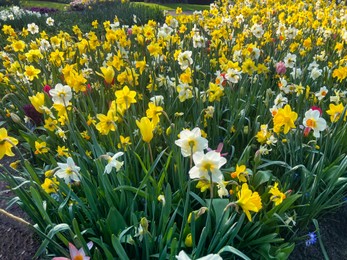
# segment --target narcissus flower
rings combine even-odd
[[[34,107],[39,113],[43,113],[44,112],[43,108],[45,99],[43,98],[45,97],[44,93],[38,92],[36,95],[28,97],[31,103]]]
[[[331,104],[329,104],[329,110],[326,111],[327,114],[330,115],[330,119],[332,123],[337,122],[340,118],[344,110],[344,107],[342,103],[337,104],[339,105]],[[344,120],[345,122],[347,115],[347,113],[345,113]]]
[[[102,73],[96,72],[96,74],[104,78],[104,79],[107,84],[111,84],[113,83],[115,74],[114,70],[112,66],[107,66],[109,67],[101,67],[100,69]]]
[[[126,108],[127,110],[130,106],[130,105],[137,102],[135,98],[136,94],[137,94],[136,91],[129,91],[131,90],[127,87],[129,86],[124,86],[122,90],[119,90],[115,92],[116,100],[116,104],[117,104]]]
[[[250,211],[257,212],[262,208],[262,204],[261,199],[258,193],[259,192],[252,192],[249,188],[247,183],[243,183],[241,190],[237,193],[238,201],[235,203],[240,206],[246,215],[249,221],[252,221]]]
[[[80,175],[79,170],[80,172],[80,167],[77,166],[71,157],[68,157],[66,163],[57,163],[58,165],[58,167],[54,175],[64,180],[66,184],[70,184],[72,182],[80,182]]]
[[[154,128],[153,124],[150,120],[150,119],[146,117],[142,117],[140,121],[136,120],[136,123],[140,130],[142,136],[142,140],[148,143],[152,140],[153,136],[153,132]]]
[[[106,155],[106,158],[108,162],[108,164],[106,165],[104,173],[105,173],[109,174],[112,170],[114,167],[118,173],[119,169],[120,170],[124,163],[125,162],[118,161],[117,159],[125,153],[122,152],[118,152],[112,156]]]
[[[208,180],[212,179],[212,182],[219,183],[223,180],[223,175],[221,171],[220,172],[220,167],[224,165],[227,161],[225,158],[220,155],[220,153],[213,151],[211,151],[205,154],[202,152],[195,152],[193,155],[193,159],[195,166],[189,171],[189,175],[191,179],[203,179]]]
[[[181,52],[178,56],[178,62],[182,70],[184,70],[186,69],[193,64],[192,53],[191,51],[184,51],[186,52]]]
[[[207,139],[206,139],[201,136],[201,132],[200,128],[197,127],[192,130],[191,131],[187,129],[181,131],[180,134],[180,139],[176,140],[175,143],[177,146],[181,147],[181,150],[182,156],[186,157],[190,156],[196,152],[200,152],[207,148],[208,147],[208,143]]]
[[[287,134],[288,133],[290,129],[295,128],[295,124],[294,123],[296,120],[298,116],[298,114],[296,112],[292,111],[290,105],[287,104],[284,108],[280,108],[277,112],[273,119],[274,127],[273,131],[276,133],[282,132],[281,131],[283,126],[283,130],[284,134]]]
[[[42,189],[47,193],[48,193],[48,194],[57,192],[58,187],[59,183],[56,179],[57,178],[51,178],[53,179],[47,178],[46,177],[43,184],[41,184]]]
[[[0,159],[2,159],[5,155],[9,156],[13,156],[15,155],[12,151],[12,147],[16,146],[18,144],[18,140],[12,137],[9,137],[5,128],[1,128],[0,131]]]
[[[48,152],[49,151],[49,147],[48,149],[46,142],[41,142],[35,141],[35,149],[36,149],[34,153],[37,155],[38,154],[44,154]]]
[[[102,135],[106,135],[110,132],[108,131],[116,131],[116,123],[114,122],[117,122],[118,118],[112,110],[109,110],[107,114],[108,115],[101,114],[97,114],[97,118],[100,122],[96,124],[96,128]]]
[[[65,106],[67,106],[72,98],[72,92],[71,87],[67,85],[63,85],[60,83],[59,83],[55,85],[55,88],[50,90],[49,93],[52,97],[53,102],[56,104],[61,104]]]
[[[307,128],[311,129],[314,131],[313,136],[317,138],[320,137],[320,131],[324,131],[327,127],[327,123],[326,123],[325,119],[320,117],[320,112],[319,110],[315,110],[311,109],[305,113],[305,116],[303,120],[303,125]]]
[[[273,195],[270,198],[271,201],[275,202],[275,206],[277,206],[281,204],[286,197],[287,196],[278,189],[278,184],[276,181],[274,185],[270,190],[269,193]]]
[[[243,182],[247,182],[247,178],[249,174],[249,172],[247,170],[245,165],[240,165],[240,167],[237,163],[236,168],[236,170],[235,171],[231,173],[231,177],[234,178],[238,178],[239,181]]]
[[[32,65],[28,66],[26,64],[25,69],[24,75],[29,79],[27,80],[32,81],[35,79],[33,78],[38,78],[38,74],[42,71],[38,69],[37,69],[33,66]]]

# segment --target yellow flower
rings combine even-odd
[[[125,152],[126,150],[127,152],[127,146],[128,146],[132,144],[129,136],[127,137],[123,137],[125,136],[120,135],[120,144],[119,142],[117,146],[119,150],[120,149],[123,148]]]
[[[283,202],[283,201],[286,197],[287,196],[278,189],[278,184],[276,181],[274,187],[271,188],[269,192],[269,193],[273,195],[270,198],[271,201],[275,202],[275,206],[277,206]]]
[[[50,131],[54,131],[56,128],[56,126],[58,122],[57,120],[53,120],[52,118],[49,118],[45,120],[44,128]]]
[[[262,204],[261,199],[258,193],[259,192],[252,192],[249,188],[247,183],[243,183],[241,190],[237,193],[238,199],[239,200],[235,203],[240,206],[246,215],[248,219],[248,220],[252,222],[250,211],[257,212],[262,208]]]
[[[250,174],[247,171],[246,166],[244,165],[236,165],[236,169],[235,172],[232,172],[231,175],[232,178],[238,178],[239,180],[239,181],[243,182],[247,182],[247,178],[246,177]]]
[[[155,127],[159,122],[160,120],[159,116],[162,114],[163,108],[160,106],[156,106],[153,102],[149,102],[151,103],[148,103],[148,107],[149,107],[146,111],[146,116],[151,119]]]
[[[69,153],[68,147],[67,149],[65,146],[60,147],[62,146],[58,146],[57,150],[55,151],[57,151],[57,155],[61,157],[67,157],[71,156]]]
[[[29,79],[27,80],[32,81],[35,79],[33,78],[38,78],[38,74],[42,71],[38,69],[37,69],[31,65],[29,66],[26,65],[25,68],[25,70],[24,75]]]
[[[0,128],[0,160],[5,156],[3,155],[12,156],[16,155],[12,152],[12,150],[10,149],[18,144],[18,140],[12,137],[9,137],[5,128]]]
[[[26,46],[25,42],[21,40],[17,41],[14,41],[11,46],[12,46],[13,50],[16,52],[23,52]]]
[[[96,74],[104,78],[104,79],[107,84],[111,84],[113,83],[115,74],[114,70],[112,66],[107,66],[109,67],[101,67],[100,69],[102,73],[96,72]]]
[[[136,94],[137,94],[136,91],[130,91],[130,90],[127,85],[121,90],[119,90],[115,92],[116,100],[116,104],[120,104],[119,105],[128,109],[132,103],[136,103],[137,102],[135,98]]]
[[[49,178],[45,178],[45,180],[43,184],[41,184],[42,189],[47,193],[49,194],[51,193],[55,193],[57,190],[59,183],[56,179],[56,178],[51,179]]]
[[[35,149],[36,149],[34,153],[37,155],[38,154],[43,154],[48,152],[49,151],[49,147],[48,149],[46,142],[41,142],[35,141]]]
[[[338,121],[340,118],[344,110],[344,107],[342,103],[337,104],[339,105],[331,104],[329,106],[329,110],[326,111],[327,114],[330,115],[330,119],[333,123]],[[344,121],[346,121],[347,116],[347,112],[346,114],[345,112]]]
[[[186,247],[192,247],[193,244],[192,239],[192,235],[190,232],[186,237],[185,239],[185,243]]]
[[[43,113],[44,112],[42,108],[44,105],[44,100],[45,102],[44,97],[45,97],[44,93],[38,92],[36,95],[32,96],[29,97],[29,99],[32,105],[34,106],[35,110],[39,112],[39,113]]]
[[[296,112],[292,111],[290,105],[287,104],[284,108],[280,108],[277,112],[273,119],[274,127],[274,129],[273,129],[275,133],[279,133],[282,129],[282,125],[284,127],[283,131],[285,135],[286,134],[288,133],[290,129],[295,128],[295,124],[294,123],[296,120],[298,116],[298,114]]]
[[[108,115],[101,114],[97,114],[97,120],[98,118],[100,122],[96,125],[96,129],[103,135],[107,135],[109,132],[110,131],[115,131],[116,129],[116,125],[115,123],[118,119],[118,117],[113,114],[115,113],[111,110],[109,110],[107,114]]]
[[[136,120],[136,123],[140,130],[142,137],[143,141],[147,142],[148,143],[152,140],[153,136],[153,132],[154,128],[153,124],[150,120],[150,119],[146,117],[142,117],[140,121]]]
[[[332,73],[333,78],[338,78],[336,79],[340,82],[346,78],[347,78],[347,67],[340,67],[336,69],[334,69],[333,74]]]

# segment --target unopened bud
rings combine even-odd
[[[16,114],[14,113],[10,113],[10,116],[12,120],[16,123],[20,123],[21,121],[20,117]]]

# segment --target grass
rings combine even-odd
[[[174,11],[177,7],[181,7],[183,11],[192,11],[207,10],[209,9],[209,5],[186,4],[181,4],[177,3],[171,4],[157,4],[153,3],[135,2],[136,5],[143,5],[151,7],[159,8],[162,10]],[[46,1],[34,1],[29,0],[25,1],[22,1],[21,4],[22,7],[41,7],[54,8],[60,10],[64,10],[64,8],[69,5],[68,4]]]
[[[137,4],[149,6],[158,6],[160,9],[165,10],[171,11],[176,10],[177,7],[181,7],[183,11],[194,11],[207,10],[209,9],[209,5],[205,5],[189,4],[174,3],[172,4],[162,4],[150,3],[138,2],[134,2]]]
[[[21,1],[21,6],[24,7],[39,7],[52,8],[57,9],[63,11],[66,6],[68,6],[68,4],[54,2],[46,1],[33,1],[30,0],[26,1]]]

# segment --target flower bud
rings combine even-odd
[[[10,113],[10,116],[12,120],[16,123],[20,123],[21,121],[20,117],[16,114],[14,113]]]

